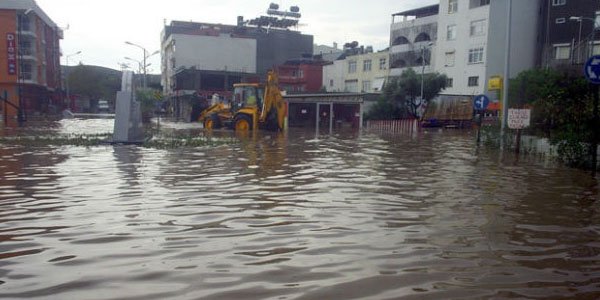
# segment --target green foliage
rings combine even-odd
[[[530,107],[532,111],[532,118],[530,132],[548,138],[552,144],[557,145],[558,158],[571,166],[578,167],[583,167],[590,163],[589,147],[594,131],[599,129],[593,127],[593,101],[589,85],[580,73],[573,73],[565,70],[543,69],[535,69],[522,72],[514,79],[510,81],[509,92],[509,107]]]
[[[136,92],[136,100],[141,103],[141,107],[142,113],[147,112],[152,112],[154,109],[159,99],[156,98],[156,90],[151,89],[147,88],[146,89],[142,88],[138,88]]]
[[[560,140],[562,135],[566,132],[580,132],[574,136],[584,140],[588,138],[579,134],[583,132],[591,132],[590,122],[592,115],[592,100],[590,96],[588,85],[582,76],[551,69],[535,69],[522,72],[516,78],[511,80],[509,91],[510,107],[521,107],[528,106],[532,108],[532,130],[554,141]]]
[[[423,102],[419,101],[421,94],[421,75],[416,73],[413,69],[407,69],[398,77],[392,78],[384,87],[382,96],[376,104],[367,115],[367,119],[395,119],[413,117],[418,117],[419,110],[422,105],[426,106],[428,102],[437,96],[441,90],[445,89],[447,82],[447,77],[438,73],[431,73],[423,75]]]
[[[100,67],[81,65],[70,67],[66,70],[69,82],[70,94],[76,94],[91,99],[106,99],[113,103],[114,103],[116,96],[116,92],[120,90],[121,86],[121,73],[117,71]]]

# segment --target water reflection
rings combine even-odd
[[[199,299],[378,299],[549,298],[596,298],[600,293],[600,234],[598,182],[582,172],[526,158],[508,165],[499,161],[496,153],[474,148],[474,137],[465,133],[427,133],[416,137],[339,134],[314,138],[314,132],[292,131],[286,135],[258,133],[240,137],[224,131],[210,134],[233,137],[238,141],[230,145],[162,150],[124,146],[83,148],[73,147],[28,149],[1,145],[0,184],[0,297],[5,298]],[[166,124],[167,128],[191,132],[199,129]],[[62,125],[55,130],[68,130]]]

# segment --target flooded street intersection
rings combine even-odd
[[[0,299],[397,299],[566,298],[595,299],[600,297],[600,209],[599,182],[584,172],[531,158],[499,158],[498,153],[483,148],[476,152],[473,135],[467,132],[428,132],[416,137],[378,135],[369,133],[314,136],[315,132],[293,131],[284,136],[260,133],[227,145],[162,150],[132,146],[97,146],[93,147],[0,145]],[[49,133],[102,133],[113,130],[111,120],[64,120],[49,129]],[[180,128],[172,123],[174,130],[194,132],[197,128]]]

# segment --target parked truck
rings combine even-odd
[[[286,106],[281,91],[278,86],[278,77],[275,72],[270,71],[267,76],[267,82],[263,85],[256,83],[244,83],[234,84],[234,89],[233,98],[229,105],[222,103],[217,103],[207,108],[200,114],[199,121],[203,123],[206,129],[216,129],[224,127],[230,128],[236,131],[248,131],[256,129],[279,130],[283,130],[286,113]]]

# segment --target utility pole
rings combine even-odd
[[[501,130],[501,150],[505,149],[504,148],[504,143],[506,132],[507,123],[508,105],[508,96],[510,75],[511,41],[511,32],[512,26],[511,22],[512,16],[512,0],[508,0],[507,5],[506,33],[505,54],[504,80],[503,91],[502,107]]]

